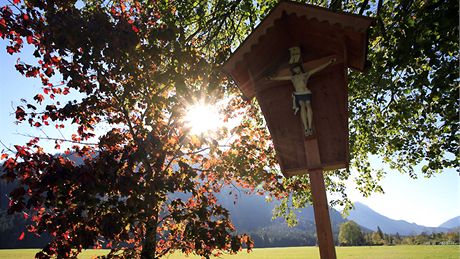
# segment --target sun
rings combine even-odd
[[[187,110],[185,117],[186,122],[188,127],[190,127],[190,132],[193,134],[199,134],[215,130],[223,126],[223,121],[220,114],[218,110],[219,110],[217,106],[208,104],[200,102],[190,106]]]

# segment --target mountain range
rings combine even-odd
[[[272,212],[278,201],[266,202],[265,197],[258,195],[250,195],[228,187],[216,195],[220,203],[229,210],[233,222],[238,232],[250,234],[254,240],[256,247],[272,247],[295,246],[316,245],[316,233],[313,206],[295,211],[299,224],[291,229],[283,218],[272,219]],[[337,240],[340,225],[348,220],[352,220],[359,224],[364,232],[376,231],[378,226],[385,233],[390,234],[411,235],[424,233],[460,231],[460,216],[449,220],[437,227],[428,227],[419,225],[402,220],[395,220],[379,214],[364,204],[356,202],[354,210],[352,210],[347,218],[343,218],[340,212],[331,208],[330,213],[334,239]],[[26,234],[26,238],[22,241],[18,241],[16,237],[23,231],[26,222],[20,215],[10,216],[5,214],[8,202],[7,197],[13,186],[0,182],[0,248],[41,247],[46,240],[39,240],[30,234]],[[236,192],[238,199],[234,200]]]
[[[282,219],[271,220],[273,208],[276,206],[276,202],[269,202],[268,204],[262,196],[240,194],[236,204],[233,203],[233,198],[225,197],[222,192],[218,197],[222,204],[229,209],[234,223],[238,230],[244,232],[249,232],[254,237],[256,241],[259,236],[269,236],[274,233],[286,231],[295,233],[298,232],[310,238],[315,242],[315,232],[314,213],[313,208],[309,206],[296,212],[300,224],[290,229]],[[390,234],[394,234],[398,233],[403,236],[408,235],[417,235],[423,233],[434,233],[456,231],[460,226],[460,216],[447,221],[438,227],[427,227],[401,220],[394,220],[378,213],[362,203],[356,202],[353,209],[347,218],[343,218],[340,212],[334,209],[330,209],[331,222],[335,240],[339,231],[340,224],[348,220],[352,220],[359,224],[364,232],[376,231],[378,227],[385,233]],[[272,246],[271,242],[259,242],[259,245],[268,246]],[[282,235],[284,233],[277,233]]]
[[[265,197],[258,195],[250,195],[246,194],[242,191],[238,192],[238,200],[235,202],[233,195],[227,195],[229,190],[225,190],[217,195],[218,200],[223,206],[229,210],[233,222],[236,228],[238,233],[249,233],[254,240],[256,247],[296,246],[307,245],[316,245],[316,231],[313,207],[311,206],[295,211],[299,224],[292,228],[288,226],[284,219],[278,218],[273,220],[272,217],[273,210],[278,202],[266,202]],[[337,240],[340,225],[346,221],[338,211],[334,209],[329,209],[334,239]]]
[[[439,227],[443,228],[447,228],[451,229],[460,227],[460,216],[457,216],[441,224]]]
[[[383,233],[394,234],[398,233],[401,235],[415,235],[423,233],[421,232],[430,233],[447,232],[452,229],[460,226],[460,216],[453,218],[437,227],[428,227],[420,225],[414,223],[410,223],[404,220],[395,220],[382,215],[376,212],[367,206],[361,203],[357,202],[354,205],[354,210],[352,210],[347,218],[348,220],[352,220],[360,225],[373,231],[376,231],[379,226]]]

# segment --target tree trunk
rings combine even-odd
[[[157,217],[158,213],[154,213],[155,215],[151,217],[151,219],[147,221],[146,228],[146,233],[145,238],[143,242],[141,255],[141,259],[155,259],[156,244],[157,240],[156,241],[157,234],[156,236],[157,224]]]

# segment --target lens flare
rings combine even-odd
[[[187,124],[190,128],[191,134],[199,134],[214,130],[215,130],[223,125],[223,122],[219,115],[218,108],[212,105],[207,104],[203,103],[198,103],[189,107],[185,119]]]

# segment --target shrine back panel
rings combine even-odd
[[[223,66],[223,70],[234,79],[246,98],[256,97],[264,115],[272,137],[280,166],[285,176],[304,174],[313,169],[330,169],[347,168],[349,159],[348,136],[348,95],[346,75],[346,69],[351,68],[363,71],[366,65],[367,43],[367,30],[374,20],[361,16],[335,12],[322,8],[282,0],[237,49]],[[301,63],[306,72],[332,60],[335,60],[324,69],[307,79],[306,85],[311,92],[311,103],[313,114],[313,135],[306,134],[299,114],[294,115],[292,100],[293,84],[290,80],[292,66],[289,55],[289,48],[296,46],[301,49]],[[320,161],[307,157],[307,153],[317,149],[307,145],[317,142]],[[270,81],[266,77],[289,78],[285,81]]]
[[[314,134],[306,138],[317,138],[320,153],[321,165],[322,169],[332,169],[343,168],[348,165],[348,129],[347,96],[344,66],[340,63],[329,67],[311,77],[308,84],[313,94],[311,102],[313,113]],[[292,94],[294,90],[291,81],[278,81],[274,82],[263,79],[256,83],[264,90],[256,92],[256,97],[260,105],[273,139],[279,162],[283,173],[288,176],[306,173],[308,169],[317,169],[317,165],[308,165],[304,143],[306,139],[299,114],[294,114],[292,102]]]

